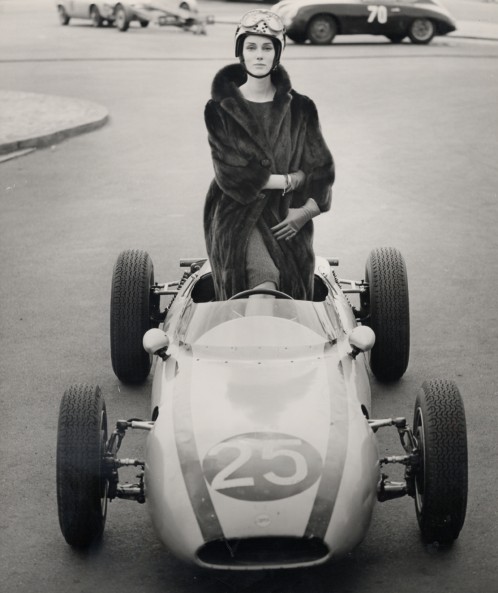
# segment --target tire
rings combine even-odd
[[[401,43],[406,36],[405,34],[401,34],[397,35],[389,35],[385,36],[394,44],[398,44]]]
[[[409,27],[408,34],[411,41],[415,44],[428,44],[433,38],[436,33],[436,27],[433,21],[429,19],[425,18],[418,18],[413,20]]]
[[[312,44],[323,45],[330,44],[333,40],[337,33],[337,23],[332,16],[324,14],[322,15],[317,15],[310,20],[307,29],[307,36]]]
[[[468,479],[468,463],[466,425],[464,406],[458,388],[452,381],[432,380],[423,384],[415,403],[413,430],[421,452],[421,464],[415,475],[415,506],[418,523],[424,542],[431,543],[450,544],[458,537],[465,520],[467,501]]]
[[[96,6],[92,6],[90,10],[90,16],[94,27],[99,28],[103,26],[104,19],[102,18],[98,9]]]
[[[151,294],[151,288],[154,283],[154,271],[151,258],[145,251],[137,250],[126,250],[120,254],[114,267],[111,292],[110,321],[111,355],[113,369],[117,377],[124,383],[137,384],[143,382],[149,374],[153,358],[143,348],[142,342],[143,336],[150,328],[158,327],[159,321],[151,319],[159,313],[159,297]]]
[[[62,6],[58,6],[58,11],[59,21],[61,25],[65,26],[69,24],[70,20],[70,18],[67,13],[64,7]]]
[[[140,20],[140,26],[143,28],[147,28],[149,25],[149,21],[145,20]]]
[[[65,392],[61,402],[58,425],[56,473],[57,497],[59,522],[64,538],[73,547],[87,547],[95,543],[101,538],[106,522],[108,481],[105,475],[103,462],[107,437],[107,420],[105,403],[99,387],[87,385],[73,385]]]
[[[367,317],[365,324],[371,327],[375,334],[376,338],[375,344],[370,354],[370,367],[374,375],[379,381],[388,382],[399,380],[405,372],[408,366],[410,345],[409,299],[407,274],[404,260],[400,252],[396,248],[386,247],[372,250],[366,262],[366,282],[370,285],[367,293],[362,299],[362,308]]]
[[[118,4],[115,9],[115,13],[114,15],[115,19],[114,22],[116,27],[119,31],[124,32],[128,30],[130,23],[130,19],[124,6],[120,4]]]

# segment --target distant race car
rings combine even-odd
[[[121,498],[146,503],[159,538],[179,557],[203,567],[240,570],[313,566],[351,551],[366,535],[375,503],[407,495],[415,499],[416,515],[424,541],[449,544],[458,536],[465,519],[467,492],[467,444],[464,406],[456,385],[448,380],[425,381],[416,398],[413,428],[401,417],[373,419],[368,367],[379,380],[391,382],[400,378],[407,368],[410,342],[407,275],[404,260],[395,248],[374,249],[367,260],[365,280],[339,280],[335,271],[338,261],[316,258],[314,301],[298,301],[279,291],[246,290],[225,301],[215,301],[211,268],[207,260],[187,260],[181,263],[187,270],[179,282],[155,284],[152,260],[144,250],[122,251],[114,267],[111,300],[111,355],[114,372],[123,383],[144,383],[155,359],[150,420],[120,420],[109,436],[106,406],[99,386],[79,383],[67,388],[60,406],[57,449],[57,496],[60,527],[69,545],[87,547],[102,537],[109,499]],[[116,455],[128,429],[146,430],[147,442],[143,459],[121,459]],[[401,440],[402,455],[380,457],[375,433],[382,427],[395,427]],[[390,481],[382,469],[390,463],[404,466],[404,481]],[[138,473],[136,483],[120,482],[119,470],[128,466]],[[163,311],[160,298],[169,295],[173,299]],[[257,298],[260,293],[276,298]]]
[[[369,0],[347,0],[343,2],[335,2],[331,0],[282,0],[271,9],[282,18],[287,30],[288,37],[296,43],[303,43],[308,40],[313,44],[325,45],[331,43],[336,35],[383,35],[394,43],[399,43],[408,36],[414,44],[427,44],[437,35],[444,35],[456,30],[455,22],[447,10],[435,0],[389,0],[385,2],[373,2]]]
[[[116,26],[119,31],[127,31],[131,22],[136,21],[143,27],[147,27],[151,22],[160,26],[176,26],[189,29],[196,33],[205,33],[205,25],[214,21],[213,17],[200,17],[196,0],[152,0],[148,2],[132,2],[124,0],[116,2],[108,2],[93,0],[56,0],[60,23],[67,26],[72,18],[91,20],[95,27],[100,27],[106,24]]]

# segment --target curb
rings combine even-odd
[[[37,148],[42,148],[55,144],[72,137],[98,129],[106,124],[109,120],[109,111],[104,107],[94,103],[75,98],[31,93],[0,90],[0,162],[25,154]]]

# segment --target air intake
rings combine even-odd
[[[224,566],[241,567],[254,565],[261,567],[282,566],[300,564],[312,564],[326,557],[330,551],[320,538],[261,537],[259,538],[235,539],[227,539],[208,542],[198,550],[197,555],[202,563],[213,566]]]

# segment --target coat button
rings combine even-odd
[[[260,161],[261,166],[267,168],[271,165],[271,161],[270,160],[265,158]]]

